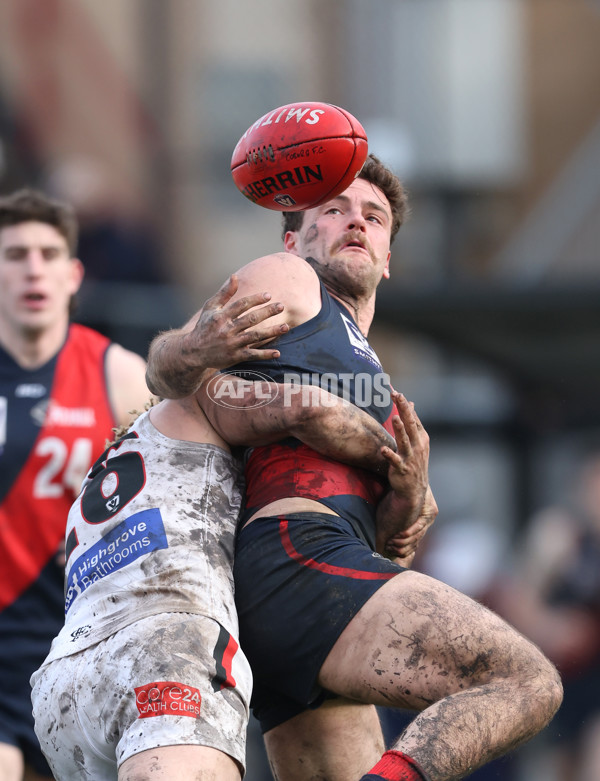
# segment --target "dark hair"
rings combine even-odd
[[[390,243],[394,240],[409,211],[407,193],[398,177],[389,169],[373,154],[369,154],[365,163],[357,178],[364,179],[381,189],[389,202],[392,214],[392,219]],[[303,224],[304,214],[303,210],[296,212],[283,212],[282,219],[282,239],[288,231],[298,231]]]
[[[71,258],[76,256],[78,236],[78,223],[75,211],[70,204],[50,198],[42,192],[31,188],[24,188],[9,195],[0,197],[0,230],[6,227],[30,221],[46,223],[54,227],[66,240]]]

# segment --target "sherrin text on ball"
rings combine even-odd
[[[285,105],[271,111],[252,124],[239,140],[232,155],[231,170],[235,184],[242,194],[254,203],[272,210],[283,211],[299,211],[317,206],[335,197],[348,187],[360,171],[368,155],[368,143],[365,130],[355,117],[344,109],[331,104],[318,102],[302,102]]]

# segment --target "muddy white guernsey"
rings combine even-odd
[[[44,752],[57,778],[116,778],[116,767],[129,757],[148,748],[178,744],[200,744],[224,751],[243,767],[251,674],[239,646],[232,576],[235,529],[243,493],[240,465],[229,452],[217,445],[171,439],[160,434],[145,412],[124,437],[104,452],[86,476],[81,493],[69,513],[66,536],[65,625],[53,643],[45,663],[32,677],[36,732],[45,740]],[[65,751],[74,731],[83,728],[89,746],[81,746],[85,773],[72,777],[72,752]]]
[[[232,570],[235,528],[242,496],[242,482],[232,455],[212,445],[170,440],[158,433],[144,412],[127,435],[103,454],[90,471],[69,514],[66,535],[65,626],[54,642],[48,660],[61,657],[86,648],[136,620],[159,613],[170,612],[198,613],[215,619],[232,635],[237,636],[237,619],[233,595]]]

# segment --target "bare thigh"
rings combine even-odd
[[[342,633],[321,668],[318,682],[326,688],[348,698],[379,705],[421,710],[444,697],[475,686],[528,671],[534,676],[545,661],[538,649],[498,616],[470,598],[446,585],[420,573],[409,571],[394,577],[369,599]]]
[[[0,743],[0,777],[1,781],[50,781],[51,776],[47,775],[43,776],[29,766],[24,764],[22,752],[17,747],[4,743]]]
[[[562,694],[558,675],[541,651],[490,610],[444,584],[417,572],[404,572],[391,579],[372,596],[344,629],[320,670],[319,684],[349,701],[409,709],[417,713],[392,747],[413,757],[432,778],[447,781],[465,777],[476,768],[527,740],[545,726],[559,705]],[[266,734],[267,747],[278,781],[300,781],[304,778],[325,778],[329,781],[356,781],[378,761],[383,749],[375,749],[373,727],[357,705],[358,718],[352,719],[350,704],[347,711],[308,710]],[[294,753],[311,772],[303,776]]]
[[[240,781],[242,776],[238,765],[231,757],[215,749],[201,746],[172,746],[147,750],[131,757],[122,764],[118,773],[118,781],[147,781],[150,777],[154,781],[210,781]]]
[[[6,743],[0,743],[0,778],[4,781],[21,781],[24,765],[22,753],[17,747]]]
[[[377,762],[384,750],[384,743],[378,715],[374,706],[354,702],[341,698],[326,701],[316,710],[307,710],[269,731],[264,736],[266,748],[274,778],[278,781],[305,781],[309,779],[326,779],[330,781],[350,781],[360,778]]]

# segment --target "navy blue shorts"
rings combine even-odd
[[[40,775],[52,779],[52,773],[42,753],[35,732],[32,712],[30,678],[32,674],[43,662],[48,652],[52,640],[64,623],[63,570],[58,568],[53,558],[43,571],[42,577],[31,587],[25,590],[15,601],[0,612],[0,742],[20,748],[26,763]],[[46,588],[43,592],[40,587],[41,582]]]
[[[31,689],[27,680],[27,689],[21,689],[15,692],[3,690],[0,699],[0,743],[11,745],[21,750],[25,761],[36,773],[49,779],[53,778],[52,773],[41,751],[38,740],[34,732],[31,702]]]
[[[372,595],[389,580],[406,570],[372,551],[356,534],[350,522],[335,515],[320,513],[304,513],[256,519],[239,532],[234,566],[236,599],[240,623],[240,643],[251,664],[254,677],[252,709],[265,732],[308,708],[317,707],[329,695],[316,683],[320,668],[345,627]]]
[[[0,743],[11,745],[21,750],[26,763],[41,776],[52,779],[52,773],[42,753],[34,728],[31,699],[30,675],[43,660],[47,652],[47,648],[39,660],[39,664],[31,663],[25,647],[23,655],[24,660],[21,666],[19,654],[16,650],[11,660],[3,658],[0,667]],[[6,647],[10,644],[2,642]],[[6,656],[0,653],[0,657]]]

